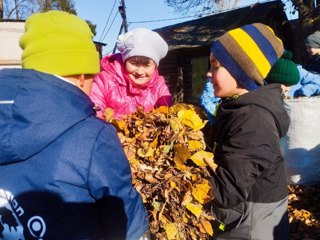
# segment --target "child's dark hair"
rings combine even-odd
[[[149,64],[150,63],[150,59],[152,62],[152,59],[149,58],[144,56],[134,56],[129,58],[131,63],[134,63],[136,65],[143,65],[145,66]]]

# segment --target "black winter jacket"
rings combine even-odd
[[[225,226],[225,232],[219,235],[217,239],[288,239],[288,224],[286,212],[287,208],[287,186],[283,155],[280,146],[280,138],[286,135],[289,125],[289,118],[284,108],[281,87],[277,84],[271,84],[250,92],[232,100],[224,99],[218,108],[214,134],[214,159],[218,166],[212,179],[214,199],[212,203],[212,209],[216,216]]]
[[[320,73],[320,56],[316,56],[311,58],[307,61],[305,68],[307,71],[312,72],[318,74]]]

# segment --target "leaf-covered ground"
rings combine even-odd
[[[288,186],[289,194],[289,203],[288,210],[289,214],[290,230],[290,240],[320,240],[320,183],[313,186],[300,186],[296,184],[291,184]]]

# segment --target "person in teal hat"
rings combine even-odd
[[[93,35],[87,23],[79,17],[65,12],[53,10],[45,13],[37,13],[30,16],[25,23],[25,31],[20,40],[20,45],[23,51],[22,58],[22,69],[4,69],[0,71],[0,157],[0,239],[139,239],[148,231],[148,223],[146,211],[140,195],[132,186],[130,166],[113,126],[97,118],[89,95],[94,75],[100,71],[99,55],[92,40]]]
[[[282,84],[282,88],[286,97],[290,98],[307,97],[317,96],[320,95],[320,75],[314,72],[306,70],[302,65],[294,63],[291,59],[292,59],[292,53],[289,51],[285,51],[283,55],[274,66],[271,70],[266,80],[269,83],[278,83]]]

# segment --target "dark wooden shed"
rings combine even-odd
[[[290,25],[284,10],[284,4],[280,1],[271,1],[273,2],[259,3],[250,6],[241,8],[177,24],[157,29],[155,29],[167,42],[169,46],[169,51],[167,55],[161,62],[159,72],[165,77],[171,93],[173,95],[175,102],[182,102],[195,104],[199,104],[199,97],[206,79],[206,75],[209,65],[208,59],[212,42],[226,31],[251,23],[258,22],[266,24],[273,28],[277,36],[283,40],[286,49],[293,50],[294,46],[293,36]]]

